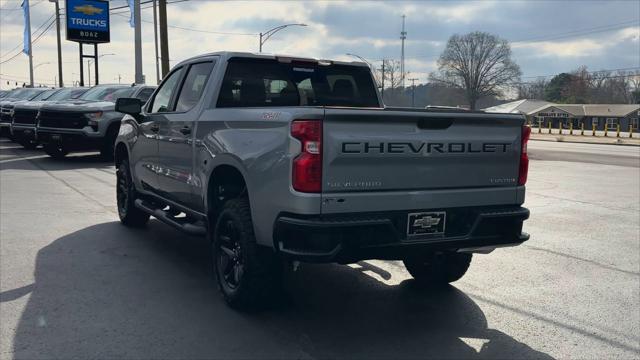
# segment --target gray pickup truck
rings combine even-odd
[[[103,159],[112,160],[115,141],[123,114],[115,111],[115,101],[120,97],[128,97],[137,98],[143,102],[147,101],[155,89],[155,86],[106,84],[94,86],[76,99],[47,103],[41,106],[37,113],[36,140],[43,145],[44,151],[53,158],[62,158],[71,152],[76,151],[99,150]]]
[[[403,260],[408,272],[419,282],[432,285],[445,284],[461,278],[468,268],[473,253],[486,253],[498,247],[518,245],[530,237],[521,229],[530,212],[523,207],[528,166],[526,147],[530,131],[521,115],[463,111],[384,108],[369,68],[363,63],[320,60],[258,54],[223,52],[194,57],[175,66],[145,106],[137,99],[119,98],[115,110],[125,113],[116,142],[117,200],[120,221],[127,226],[142,226],[152,216],[189,234],[207,236],[211,244],[214,274],[226,302],[238,308],[257,306],[278,292],[284,264],[297,261],[350,263],[367,259]]]

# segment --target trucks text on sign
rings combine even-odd
[[[109,1],[97,0],[66,0],[66,5],[67,17],[66,28],[67,40],[86,43],[104,43],[110,41]]]

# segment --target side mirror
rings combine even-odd
[[[143,104],[139,99],[135,98],[119,98],[116,100],[115,109],[116,111],[134,116],[138,116],[142,112],[142,108]]]

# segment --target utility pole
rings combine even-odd
[[[381,74],[381,96],[384,102],[384,98],[385,80],[385,59],[382,59]]]
[[[29,0],[24,0],[23,4],[25,13],[25,26],[27,30],[27,41],[29,45],[27,54],[29,58],[30,85],[32,87],[34,87],[34,74],[33,67],[32,44],[31,30],[30,21],[30,11]]]
[[[134,47],[135,51],[135,83],[140,84],[144,83],[142,71],[142,56],[141,33],[140,0],[134,0],[134,20],[135,26],[134,31],[135,37]]]
[[[411,79],[407,79],[412,82],[412,107],[415,107],[415,81],[419,80],[416,78],[409,78]]]
[[[156,83],[159,84],[161,79],[160,74],[159,62],[158,45],[157,21],[157,0],[153,0],[153,16],[154,36],[155,54],[156,76]]]
[[[401,85],[404,89],[405,85],[405,41],[407,33],[405,30],[405,20],[406,16],[402,14],[402,25],[401,38],[400,36],[401,42],[401,70],[400,68],[401,76]]]
[[[168,40],[167,19],[166,4],[166,0],[159,0],[159,14],[160,36],[160,46],[162,78],[166,76],[169,71],[169,55]]]
[[[58,70],[59,87],[64,87],[63,79],[62,62],[61,40],[60,25],[60,15],[59,0],[48,0],[51,2],[55,3],[55,15],[56,21],[57,43]]]

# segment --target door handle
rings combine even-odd
[[[158,132],[159,130],[159,125],[157,124],[153,124],[150,126],[150,130],[154,132]]]
[[[191,128],[189,126],[185,126],[181,128],[180,131],[183,135],[187,135],[191,133]]]

